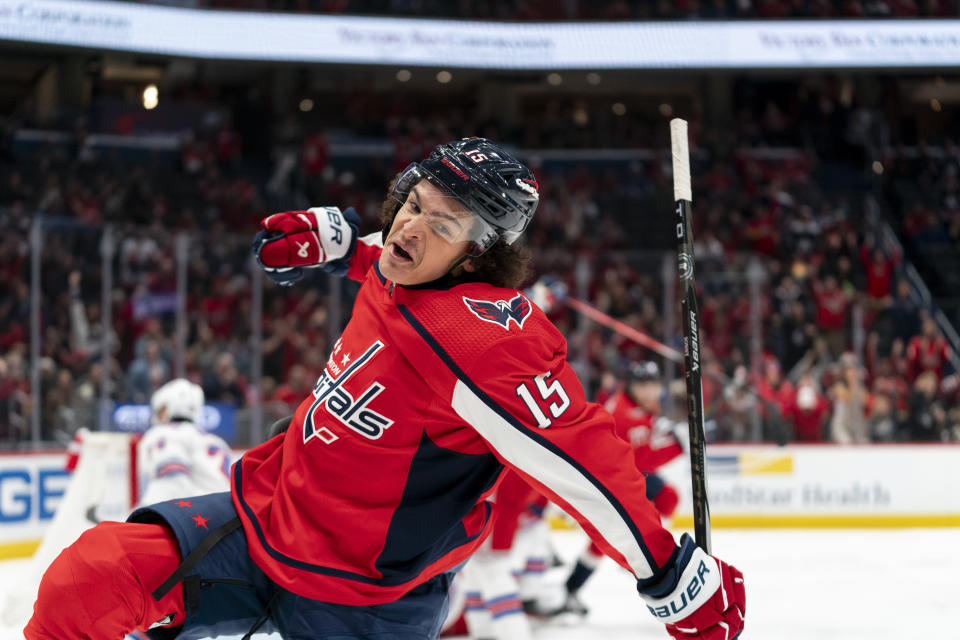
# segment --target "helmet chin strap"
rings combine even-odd
[[[448,271],[451,275],[454,270],[465,262],[471,256],[464,254],[460,257],[453,263]]]

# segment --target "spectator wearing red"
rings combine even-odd
[[[866,293],[875,308],[889,307],[892,302],[892,281],[897,262],[896,257],[888,257],[880,247],[871,247],[866,245],[861,248],[860,257],[866,276]]]
[[[816,384],[811,376],[805,374],[798,383],[794,400],[788,407],[785,414],[787,421],[793,428],[795,442],[822,442],[825,423],[830,411],[830,406],[827,400],[817,389]]]
[[[318,131],[306,137],[303,143],[302,154],[303,167],[308,176],[319,176],[327,166],[329,157],[329,147],[327,139],[322,132]]]
[[[923,373],[929,371],[934,373],[938,382],[943,376],[943,369],[949,358],[950,353],[948,343],[939,333],[936,323],[932,317],[927,316],[923,319],[921,327],[921,334],[913,337],[908,343],[906,356],[908,364],[909,379],[913,381]]]
[[[701,331],[717,359],[725,360],[729,357],[734,345],[734,329],[731,325],[731,308],[735,303],[724,295],[706,297],[702,317]],[[739,320],[740,314],[734,319]]]
[[[842,353],[846,346],[846,325],[849,303],[846,293],[840,288],[837,278],[832,274],[827,274],[823,279],[822,283],[815,279],[811,281],[817,309],[816,316],[818,326],[823,330],[826,341],[832,355],[836,357]]]
[[[904,377],[895,373],[892,362],[887,358],[878,362],[876,374],[872,386],[873,395],[884,395],[890,399],[894,412],[906,412],[907,408],[906,400],[910,390],[909,386]]]
[[[753,216],[747,221],[746,234],[751,243],[752,250],[763,255],[773,255],[779,245],[779,235],[777,229],[776,213],[773,209],[763,204],[759,203],[754,207]]]
[[[769,406],[774,405],[782,416],[786,416],[790,410],[796,395],[796,390],[791,382],[783,377],[780,365],[776,358],[769,352],[763,355],[763,376],[757,384],[757,390],[760,396],[768,402],[760,405],[766,422],[774,418],[769,415],[770,411]]]
[[[295,364],[290,367],[286,381],[277,387],[269,399],[272,401],[283,403],[293,409],[310,390],[312,382],[305,367],[300,364]]]
[[[237,301],[234,294],[234,287],[228,286],[229,279],[227,275],[219,275],[214,278],[208,294],[201,299],[199,307],[199,316],[202,320],[211,330],[216,338],[228,338],[231,334],[234,326]]]

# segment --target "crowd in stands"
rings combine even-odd
[[[953,17],[959,14],[956,0],[710,0],[648,1],[605,0],[597,2],[582,0],[461,0],[454,2],[436,0],[146,0],[152,3],[190,7],[355,15],[425,16],[449,18],[521,21],[584,20],[691,20],[708,19],[877,18]]]
[[[333,158],[324,133],[290,121],[273,138],[270,169],[260,179],[247,170],[243,130],[198,128],[175,156],[133,158],[83,145],[83,139],[0,153],[0,357],[0,444],[28,440],[32,402],[29,380],[30,234],[32,220],[43,215],[41,382],[41,419],[44,440],[66,440],[78,426],[91,426],[104,377],[113,401],[141,403],[179,367],[205,389],[208,400],[245,408],[258,398],[271,418],[286,415],[307,394],[326,362],[331,327],[343,321],[330,315],[330,288],[325,276],[288,290],[267,284],[263,302],[262,381],[258,389],[252,383],[250,239],[260,218],[272,211],[328,203],[358,208],[367,231],[373,230],[386,185],[395,172],[439,142],[472,133],[509,140],[509,125],[427,114],[369,128],[390,144],[391,153],[364,158]],[[904,255],[884,241],[864,214],[859,182],[837,190],[826,179],[867,144],[851,132],[864,114],[844,104],[829,87],[784,107],[771,100],[750,101],[721,135],[692,119],[697,210],[695,234],[702,321],[705,400],[713,438],[723,440],[848,441],[960,440],[960,383],[949,362],[950,348],[903,278]],[[536,255],[535,272],[563,278],[577,292],[579,268],[586,264],[588,300],[602,311],[658,338],[664,335],[662,256],[672,250],[668,226],[655,223],[670,206],[669,157],[650,153],[617,163],[547,162],[535,155],[526,157],[541,181],[542,204],[527,237]],[[652,357],[648,351],[561,308],[550,314],[570,340],[571,357],[595,393],[609,390],[629,361]],[[914,239],[937,227],[957,244],[957,152],[950,145],[951,164],[928,162],[937,209],[905,215],[902,232]],[[560,109],[541,131],[556,131],[545,146],[605,146],[604,127],[576,127],[575,110]],[[186,350],[179,355],[176,344],[177,232],[187,232]],[[107,223],[114,228],[110,333],[102,334],[101,241]],[[667,127],[646,122],[647,148],[666,147],[654,131]],[[889,159],[891,180],[918,170]],[[750,270],[759,273],[759,296],[750,296]],[[670,401],[684,389],[670,384]],[[853,180],[866,170],[853,162]]]

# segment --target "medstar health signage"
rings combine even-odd
[[[712,522],[715,527],[851,527],[960,526],[960,445],[943,444],[921,445],[793,445],[785,447],[768,446],[712,445],[707,447],[707,490]],[[680,528],[692,523],[689,461],[683,456],[661,469],[661,475],[682,494],[673,523]]]

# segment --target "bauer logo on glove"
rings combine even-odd
[[[666,598],[648,602],[648,609],[656,617],[666,622],[675,622],[687,616],[692,610],[702,603],[696,599],[701,595],[703,602],[712,595],[720,585],[720,577],[716,561],[698,548],[693,557],[681,576],[677,589]]]
[[[745,609],[745,593],[742,573],[734,567],[708,554],[697,546],[689,535],[683,534],[674,565],[659,583],[640,587],[640,594],[652,614],[666,625],[667,632],[676,640],[734,640],[743,629]]]

